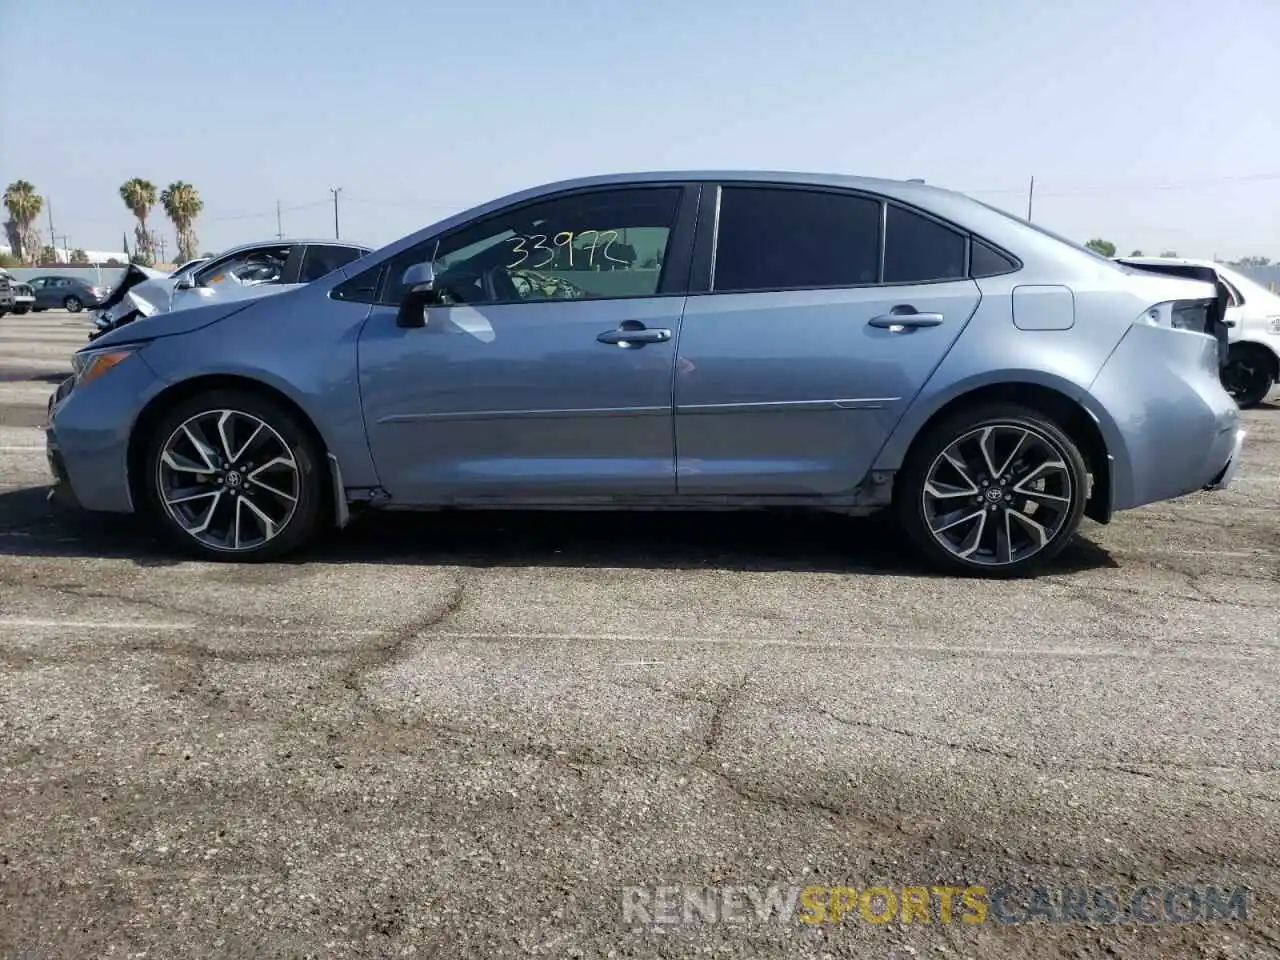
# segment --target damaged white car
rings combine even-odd
[[[171,274],[132,265],[93,319],[97,330],[90,336],[90,340],[135,319],[231,299],[253,298],[280,292],[310,283],[372,251],[371,247],[334,240],[277,240],[246,244],[231,248],[209,259],[189,262]]]

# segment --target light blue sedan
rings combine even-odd
[[[75,355],[74,374],[51,399],[47,443],[57,493],[89,510],[144,513],[184,549],[210,560],[263,560],[294,551],[326,525],[344,526],[356,508],[743,509],[798,506],[854,515],[891,509],[923,557],[953,572],[1022,575],[1052,560],[1086,516],[1105,524],[1118,511],[1229,483],[1241,455],[1240,413],[1217,376],[1226,351],[1225,294],[1211,273],[1177,278],[1114,262],[973,199],[920,183],[808,174],[701,172],[606,176],[552,184],[486,203],[362,257],[304,287],[257,300],[213,304],[144,318],[112,331]]]

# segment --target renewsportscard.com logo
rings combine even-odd
[[[1141,885],[1132,889],[1041,885],[959,886],[936,884],[868,887],[809,885],[630,886],[622,889],[623,922],[635,926],[693,923],[799,923],[814,924],[851,922],[919,924],[1027,924],[1031,923],[1142,924],[1244,921],[1248,918],[1249,890],[1243,887]]]

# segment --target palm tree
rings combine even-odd
[[[41,245],[40,236],[34,225],[43,207],[43,199],[37,192],[33,184],[24,180],[19,180],[9,184],[4,193],[4,204],[9,214],[9,220],[5,226],[13,255],[23,260],[29,260],[34,263],[39,254]]]
[[[157,199],[157,191],[155,185],[149,181],[138,177],[134,177],[125,182],[118,191],[124,203],[137,219],[135,252],[150,262],[154,262],[152,237],[147,230],[146,220]]]
[[[203,203],[195,187],[183,181],[176,181],[168,186],[161,195],[161,202],[168,216],[173,223],[177,232],[178,246],[177,263],[192,259],[197,257],[198,242],[193,226],[194,221],[203,208]]]

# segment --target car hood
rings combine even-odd
[[[142,316],[105,333],[93,340],[86,350],[96,350],[113,346],[184,334],[207,326],[241,311],[252,305],[252,301],[230,300],[184,309]]]

